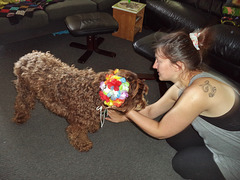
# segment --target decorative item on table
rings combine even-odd
[[[240,6],[240,0],[233,0],[232,3],[237,6]]]
[[[238,5],[233,3],[239,3],[236,1],[229,0],[223,5],[222,10],[222,14],[223,14],[221,19],[221,23],[223,24],[237,26],[235,27],[240,27],[240,6]]]

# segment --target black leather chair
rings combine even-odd
[[[154,62],[155,58],[155,54],[153,46],[157,39],[159,39],[168,33],[164,32],[156,31],[158,32],[153,33],[138,40],[133,43],[133,47],[136,52],[141,55],[145,57],[149,60],[153,62]],[[208,66],[208,72],[218,77],[237,89],[239,92],[240,94],[240,83],[237,82],[227,76],[220,71],[220,72],[213,68],[207,64],[205,65]],[[164,94],[165,93],[167,89],[167,85],[166,82],[160,81],[159,82],[159,86],[160,94]],[[147,79],[152,79],[157,78],[156,76],[147,74],[141,74],[140,73],[139,78],[149,80]],[[171,85],[173,83],[169,82],[167,82]],[[234,53],[233,57],[235,55]]]
[[[153,46],[157,39],[159,39],[167,33],[163,32],[158,31],[158,32],[151,34],[140,39],[134,42],[133,45],[134,50],[139,54],[143,56],[147,59],[154,63],[155,59],[155,54]],[[141,79],[151,80],[155,79],[158,81],[159,85],[160,94],[162,95],[166,92],[167,88],[167,86],[166,82],[162,81],[159,80],[157,74],[138,74],[138,77]]]
[[[153,29],[151,30],[157,31],[161,28],[161,31],[170,32],[180,30],[184,30],[190,33],[197,29],[207,27],[211,27],[211,31],[215,34],[213,45],[213,49],[209,51],[208,61],[207,64],[212,68],[221,73],[225,76],[240,84],[240,28],[235,26],[225,25],[227,24],[221,24],[222,12],[222,6],[229,1],[223,0],[156,0],[141,0],[141,2],[145,2],[147,4],[144,18],[145,22],[144,26]]]

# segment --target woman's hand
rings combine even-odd
[[[108,109],[108,117],[105,118],[105,119],[110,121],[116,123],[127,121],[128,121],[128,118],[122,113],[118,111],[110,109]]]

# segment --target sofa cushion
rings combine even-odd
[[[118,2],[120,1],[118,0],[91,0],[97,4],[97,7],[99,11],[104,11],[111,8],[112,6],[113,5]]]
[[[97,7],[96,3],[90,0],[65,0],[65,1],[52,4],[46,7],[45,10],[47,12],[50,21],[53,20],[58,20],[63,19],[68,16],[80,13],[91,12],[97,11]]]
[[[27,17],[29,16],[24,17],[20,20],[18,24],[11,25],[8,18],[4,17],[0,17],[0,22],[1,26],[0,30],[0,34],[4,33],[8,33],[25,30],[27,29],[31,29],[38,28],[42,27],[48,24],[48,16],[46,12],[42,10],[37,10],[33,12],[33,16],[31,17]]]
[[[227,1],[225,0],[220,0],[221,2],[214,0],[212,1],[211,12],[212,13],[213,13],[219,16],[220,18],[222,15],[222,8],[223,4]]]
[[[198,7],[199,8],[206,11],[206,12],[213,13],[219,16],[221,16],[221,14],[223,2],[225,2],[225,0],[199,0],[197,5]]]
[[[215,36],[214,37],[214,44],[213,42],[214,53],[216,54],[225,60],[229,63],[236,64],[234,65],[240,66],[240,32],[238,28],[234,26],[226,25],[222,24],[218,24],[211,27],[211,31],[214,32]]]
[[[177,0],[177,1],[190,4],[195,6],[196,8],[198,0]]]
[[[221,12],[223,3],[227,2],[225,1],[227,0],[176,0],[183,3],[187,3],[195,6],[195,8],[198,8],[210,13],[212,13],[216,15],[221,16]]]
[[[183,28],[188,31],[192,31],[198,28],[209,26],[220,23],[220,18],[217,16],[211,14],[200,9],[197,9],[193,6],[192,5],[179,2],[170,0],[147,0],[147,8],[155,14],[155,17],[150,17],[153,18],[157,18],[160,23],[161,24],[165,27],[167,27],[173,29],[183,29]]]

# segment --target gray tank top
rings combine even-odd
[[[239,180],[240,178],[240,131],[229,131],[218,127],[211,124],[200,117],[198,117],[191,123],[194,128],[199,134],[203,139],[207,148],[213,153],[214,160],[222,173],[227,180]],[[214,79],[218,80],[224,83],[229,84],[223,80],[216,77],[209,73],[203,72],[193,77],[190,82],[189,84],[190,86],[193,82],[195,80],[202,77],[210,77]],[[239,95],[239,91],[235,90],[238,95]],[[240,114],[239,117],[240,119]]]

